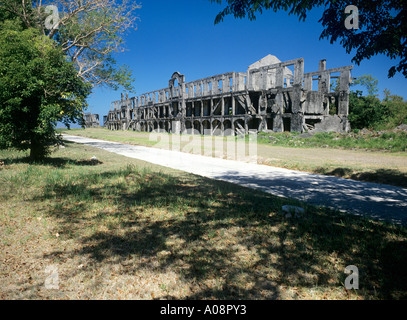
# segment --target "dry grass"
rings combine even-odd
[[[407,230],[402,227],[388,225],[307,205],[226,183],[203,178],[115,155],[93,148],[67,143],[65,149],[58,150],[48,162],[41,165],[29,165],[21,153],[10,151],[0,153],[0,161],[4,162],[0,169],[0,262],[0,299],[398,299],[407,297],[406,261],[407,253]],[[352,264],[360,267],[360,290],[348,291],[344,288],[345,267]],[[300,205],[306,209],[306,214],[299,219],[286,219],[281,212],[281,206],[286,204]],[[58,269],[59,288],[55,290],[45,288],[44,284],[49,274],[44,272],[49,265]],[[87,161],[94,155],[100,160],[99,164]]]

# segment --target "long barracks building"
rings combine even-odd
[[[189,133],[219,135],[245,134],[252,130],[258,131],[271,130],[276,132],[289,131],[303,132],[312,130],[317,131],[327,131],[346,132],[350,130],[348,118],[349,100],[349,90],[352,66],[326,69],[326,60],[320,60],[318,72],[304,73],[304,62],[303,58],[282,62],[271,54],[250,66],[246,73],[232,72],[213,76],[190,82],[185,82],[185,76],[178,72],[174,73],[169,81],[169,87],[130,98],[122,94],[121,100],[113,102],[109,113],[104,118],[104,126],[112,130],[129,130],[149,132],[158,130],[175,133]]]

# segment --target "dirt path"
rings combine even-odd
[[[258,143],[257,148],[257,163],[278,167],[357,180],[392,185],[407,188],[407,152],[390,153],[381,151],[355,150],[345,150],[330,148],[303,148],[283,147]],[[209,150],[205,147],[201,148],[202,141],[200,136],[191,136],[181,137],[184,142],[180,143],[180,137],[176,138],[165,135],[124,131],[111,131],[100,129],[87,129],[83,131],[79,130],[73,131],[74,135],[110,141],[114,141],[134,145],[148,146],[158,148],[171,149],[184,148],[186,152],[191,152],[195,154],[203,154]],[[166,141],[170,139],[171,148],[157,144],[157,140]],[[217,144],[224,144],[224,137],[212,137]],[[225,158],[225,154],[216,156]]]
[[[378,170],[382,169],[397,170],[407,174],[407,152],[389,153],[375,151],[355,150],[344,150],[329,148],[300,148],[282,147],[262,144],[258,144],[258,155],[261,161],[265,164],[281,166],[292,169],[307,170],[311,170],[319,167],[340,168],[353,168],[359,170]],[[135,145],[153,146],[157,141],[148,133],[137,133],[125,131],[105,131],[98,129],[88,129],[85,131],[73,131],[74,135],[104,140],[120,142]],[[224,139],[220,136],[219,139]]]
[[[129,157],[135,158],[168,167],[211,178],[235,183],[246,187],[258,189],[274,195],[296,199],[312,204],[324,206],[358,215],[367,215],[372,218],[407,225],[407,189],[385,185],[357,181],[329,176],[320,175],[268,166],[196,155],[191,154],[124,144],[74,136],[64,136],[65,140],[88,145]]]

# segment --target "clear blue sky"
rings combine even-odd
[[[118,64],[127,64],[131,69],[135,78],[134,84],[136,95],[168,87],[168,82],[173,72],[178,71],[186,76],[186,82],[226,72],[246,72],[248,66],[269,54],[275,55],[282,61],[303,57],[305,61],[305,72],[318,71],[318,61],[327,58],[327,68],[332,68],[351,65],[352,54],[347,54],[339,43],[330,44],[328,40],[318,40],[323,29],[318,21],[322,15],[322,8],[311,11],[304,23],[295,16],[290,16],[285,12],[265,12],[254,21],[236,19],[231,16],[227,17],[222,24],[214,26],[214,19],[222,7],[207,0],[151,0],[141,2],[142,8],[138,11],[139,19],[137,29],[128,33],[125,37],[127,51],[116,56]],[[400,73],[391,79],[387,78],[388,69],[395,63],[385,56],[377,56],[369,60],[362,62],[360,66],[354,66],[352,77],[370,74],[379,80],[379,89],[381,97],[384,89],[388,88],[394,94],[402,96],[407,100],[407,80]],[[95,90],[88,100],[92,113],[98,113],[101,119],[108,113],[111,101],[119,100],[121,92],[100,88]]]

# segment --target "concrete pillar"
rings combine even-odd
[[[284,131],[282,114],[283,114],[283,95],[282,93],[278,93],[275,98],[275,104],[274,104],[272,112],[274,113],[273,124],[273,131],[278,132],[282,132]]]
[[[340,115],[347,116],[349,112],[349,95],[350,75],[350,70],[346,70],[341,72],[340,76],[339,91],[340,92],[339,99],[338,115]]]
[[[248,120],[246,117],[244,121],[245,130],[245,134],[248,134],[249,132],[248,124]]]
[[[173,120],[172,123],[172,133],[175,134],[180,134],[181,132],[181,121],[177,120]]]
[[[319,63],[319,71],[325,71],[326,69],[326,59],[322,59],[324,60],[320,60]]]

